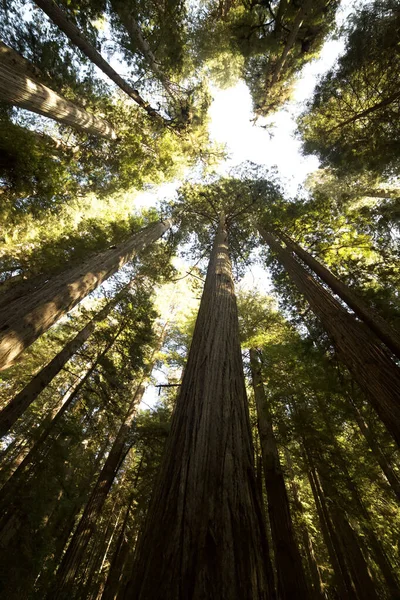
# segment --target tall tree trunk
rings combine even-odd
[[[265,566],[268,554],[263,518],[255,479],[251,434],[239,338],[237,309],[230,263],[225,218],[221,216],[208,268],[207,275],[187,364],[172,421],[171,430],[144,531],[139,541],[131,580],[124,594],[125,599],[147,600],[158,598],[190,599],[217,598],[234,600],[267,599],[273,586],[268,580]]]
[[[25,60],[10,48],[6,47],[8,51],[6,55],[4,49],[5,45],[3,43],[0,47],[0,100],[50,118],[83,132],[109,139],[116,139],[117,135],[112,126],[107,121],[88,112],[74,103],[64,98],[43,84],[33,79],[28,73],[35,72],[34,67],[27,69]],[[14,59],[10,61],[10,55],[14,55]]]
[[[393,568],[379,539],[376,535],[371,521],[371,517],[361,497],[358,489],[348,470],[347,462],[332,430],[331,423],[327,416],[326,407],[319,401],[320,411],[331,439],[334,450],[337,463],[345,478],[347,487],[351,494],[360,527],[369,543],[371,554],[379,568],[386,583],[388,591],[392,600],[400,600],[400,589]]]
[[[308,475],[310,484],[314,498],[326,547],[327,547],[334,574],[334,579],[340,600],[344,599],[357,600],[357,598],[340,544],[335,530],[328,512],[324,495],[317,479],[315,470],[313,466],[309,466]]]
[[[95,329],[97,323],[103,320],[109,312],[121,298],[125,288],[102,308],[79,332],[73,339],[69,341],[59,353],[44,367],[37,373],[34,377],[10,402],[0,413],[0,437],[5,435],[15,423],[17,420],[61,370],[77,351],[87,340],[91,335]]]
[[[279,597],[283,600],[290,600],[294,598],[305,600],[309,598],[309,592],[300,554],[295,538],[288,497],[286,489],[277,446],[273,430],[271,415],[268,408],[263,385],[260,365],[256,350],[252,348],[250,352],[250,362],[253,386],[256,406],[266,488],[268,501],[268,509],[271,527],[275,558],[278,577],[278,589]]]
[[[137,388],[119,431],[100,474],[95,487],[85,508],[84,512],[72,538],[58,570],[54,589],[50,591],[49,600],[69,599],[73,593],[73,585],[85,551],[96,527],[96,520],[98,519],[107,497],[109,491],[117,474],[126,453],[126,443],[136,411],[137,406],[140,402],[145,390],[145,384],[141,383]]]
[[[260,227],[259,231],[264,240],[276,254],[278,258],[299,290],[303,294],[335,345],[339,357],[349,370],[360,387],[364,391],[380,417],[396,441],[400,446],[400,405],[399,400],[400,378],[400,370],[388,354],[381,346],[379,340],[360,323],[337,302],[304,268],[292,255],[288,249],[282,247],[273,234]]]
[[[173,98],[176,96],[171,88],[171,83],[166,76],[160,67],[147,41],[144,37],[140,27],[133,15],[129,7],[124,1],[118,0],[111,0],[112,7],[118,16],[121,22],[127,31],[133,43],[136,43],[146,60],[150,68],[162,84],[167,93]]]
[[[170,228],[172,222],[167,220],[163,222],[157,222],[132,235],[129,239],[115,248],[109,249],[89,258],[81,265],[75,266],[54,277],[37,290],[4,308],[0,312],[0,371],[11,365],[23,351],[64,315],[91,292],[133,258],[137,254],[162,236],[164,232]]]
[[[313,584],[313,597],[317,600],[322,600],[326,597],[322,589],[322,583],[320,571],[315,557],[313,545],[306,523],[304,521],[305,510],[299,495],[299,490],[294,478],[293,462],[289,451],[285,446],[284,450],[285,460],[290,476],[290,484],[295,506],[299,516],[300,528],[304,549],[306,553],[309,570]]]
[[[286,61],[287,57],[293,46],[296,40],[296,38],[304,20],[312,8],[313,0],[303,0],[303,3],[296,16],[293,22],[291,31],[290,32],[282,54],[279,58],[275,66],[269,87],[272,87],[279,80],[281,71]]]
[[[0,506],[4,506],[4,502],[6,498],[11,499],[13,495],[20,485],[26,478],[27,474],[27,470],[36,464],[43,449],[44,445],[49,437],[56,429],[59,423],[97,367],[99,363],[106,355],[114,343],[124,327],[120,327],[112,338],[98,355],[96,359],[76,386],[64,395],[52,410],[43,425],[43,431],[18,467],[9,479],[0,490]]]
[[[167,123],[162,116],[143,99],[136,90],[131,87],[111,66],[88,41],[66,14],[53,0],[35,0],[35,2],[48,16],[83,53],[121,89],[140,106],[144,109],[149,116],[165,123]]]
[[[349,400],[354,410],[353,413],[360,430],[364,437],[374,456],[381,468],[393,492],[400,503],[400,480],[390,464],[388,459],[382,451],[379,445],[369,427],[356,403],[349,396]]]
[[[336,502],[336,491],[328,478],[323,477],[321,486],[319,475],[315,471],[315,477],[318,485],[322,487],[324,494],[329,500],[329,504],[328,509],[345,557],[357,596],[359,600],[378,600],[377,592],[373,581],[370,575],[367,564],[360,546],[360,539],[352,528],[344,511]]]
[[[337,278],[334,274],[283,232],[277,231],[276,234],[286,245],[289,249],[293,252],[333,290],[354,312],[359,318],[365,322],[368,326],[396,356],[400,359],[400,335],[380,316],[367,306],[364,303],[351,289]]]

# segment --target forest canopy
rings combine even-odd
[[[176,0],[2,0],[0,10],[0,596],[10,600],[394,600],[400,599],[400,238],[399,126],[400,8],[397,0],[206,0],[199,2]]]

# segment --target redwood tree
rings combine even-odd
[[[66,270],[43,284],[28,295],[18,298],[0,311],[0,371],[11,365],[23,351],[63,316],[91,292],[128,262],[138,253],[162,236],[171,227],[171,221],[167,220],[163,222],[156,222],[136,233],[123,243],[91,257],[82,264]]]
[[[268,550],[261,506],[255,480],[251,435],[239,340],[237,309],[232,276],[225,217],[221,214],[210,260],[205,284],[188,359],[172,422],[170,435],[143,534],[139,540],[131,578],[123,598],[146,600],[157,598],[191,599],[212,598],[249,600],[272,598],[272,583],[266,570]]]

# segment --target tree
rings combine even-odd
[[[70,310],[79,302],[139,252],[158,239],[171,225],[171,221],[155,223],[133,235],[118,247],[110,249],[87,260],[82,264],[65,271],[37,289],[28,297],[17,303],[17,308],[11,304],[2,310],[0,317],[2,322],[1,349],[2,358],[0,364],[2,369],[6,368],[16,359],[18,355],[63,315]]]
[[[206,589],[209,596],[239,598],[270,598],[273,592],[265,570],[267,550],[265,533],[260,504],[255,485],[250,431],[238,336],[237,313],[228,251],[225,215],[221,215],[209,265],[204,291],[191,347],[171,427],[171,432],[144,532],[139,542],[131,580],[124,597],[150,598],[159,595],[166,597],[201,597]],[[160,545],[158,534],[162,525],[165,535]]]
[[[107,121],[89,113],[73,103],[63,98],[46,86],[30,77],[29,72],[34,71],[34,67],[29,67],[20,56],[4,44],[0,45],[0,83],[1,87],[0,100],[51,118],[59,122],[73,127],[81,131],[113,140],[117,138],[117,134]]]
[[[166,123],[162,116],[143,99],[138,92],[129,85],[107,62],[100,54],[85,38],[76,26],[58,6],[53,0],[35,0],[36,3],[49,17],[86,56],[95,64],[119,87],[142,108],[145,110],[149,117],[156,119],[165,124]]]
[[[367,334],[364,328],[331,296],[322,288],[292,256],[290,252],[282,247],[272,234],[260,226],[260,232],[264,240],[278,256],[281,262],[298,288],[304,295],[332,339],[341,359],[346,365],[359,385],[364,391],[395,440],[400,444],[400,412],[398,416],[397,390],[400,383],[400,373],[397,366],[380,346],[378,340]]]
[[[259,361],[256,349],[250,348],[250,361],[253,387],[257,411],[258,425],[263,462],[265,482],[267,491],[269,516],[274,544],[274,552],[278,576],[278,588],[280,596],[288,599],[296,597],[305,599],[309,597],[309,591],[300,555],[294,533],[288,498],[277,446],[273,431],[271,415],[269,411],[264,391]]]
[[[397,74],[399,67],[397,47],[399,36],[399,19],[396,1],[386,0],[369,4],[353,15],[347,28],[346,51],[339,59],[337,65],[324,76],[299,123],[306,153],[317,153],[325,166],[329,165],[343,173],[361,173],[366,170],[379,174],[385,173],[398,174],[398,146],[399,132],[397,126],[400,95],[398,88]]]

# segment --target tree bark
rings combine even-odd
[[[121,297],[122,292],[109,302],[85,325],[72,340],[70,340],[58,354],[44,367],[35,376],[10,402],[0,413],[0,438],[8,432],[18,419],[61,370],[83,344],[84,344],[94,331],[97,323],[103,320]]]
[[[64,98],[43,84],[33,79],[28,73],[35,69],[24,68],[24,64],[28,62],[8,47],[8,55],[4,51],[4,44],[0,48],[0,100],[42,115],[74,128],[82,132],[110,139],[116,139],[117,135],[112,126],[107,121],[88,112],[74,103]],[[19,57],[14,59],[14,68],[10,63],[10,53]],[[20,72],[21,66],[25,70]]]
[[[260,365],[256,350],[252,348],[250,352],[250,362],[253,387],[257,412],[258,424],[263,463],[265,482],[267,493],[269,517],[270,521],[278,579],[278,589],[279,597],[283,600],[290,600],[294,598],[307,600],[310,596],[300,554],[295,538],[288,497],[279,456],[278,449],[273,431],[271,415],[268,408],[263,385]]]
[[[361,298],[357,297],[348,286],[341,282],[332,272],[283,232],[278,231],[276,234],[286,245],[289,249],[293,252],[333,290],[354,312],[359,318],[365,322],[368,326],[395,355],[400,359],[400,336],[385,320],[364,304]]]
[[[400,445],[400,405],[399,400],[400,378],[400,370],[385,350],[380,346],[380,341],[339,304],[302,266],[292,255],[288,249],[282,247],[273,234],[259,226],[260,235],[276,254],[278,258],[299,290],[303,294],[335,345],[338,355],[366,395],[398,445]]]
[[[112,248],[89,258],[81,265],[73,267],[54,277],[38,289],[0,310],[0,371],[12,365],[21,353],[56,322],[91,292],[133,258],[137,254],[162,236],[165,231],[169,229],[172,223],[168,220],[164,222],[157,222],[132,235],[127,241],[121,244],[116,248]]]
[[[59,8],[53,0],[35,0],[35,2],[47,15],[65,34],[70,40],[77,47],[102,71],[121,89],[140,106],[144,109],[149,116],[161,121],[165,124],[168,124],[163,117],[142,98],[138,92],[134,89],[123,79],[88,41],[69,18],[63,10]]]
[[[72,538],[58,570],[55,585],[49,596],[49,600],[59,600],[71,598],[73,594],[73,585],[85,551],[96,527],[96,522],[100,515],[110,489],[121,465],[126,447],[126,443],[136,411],[137,406],[140,402],[145,390],[145,384],[141,383],[137,388],[122,424],[104,465],[75,532]]]
[[[229,255],[225,220],[222,214],[211,256],[193,338],[172,422],[170,435],[143,533],[138,543],[132,578],[123,595],[126,599],[145,600],[164,598],[172,600],[215,598],[223,600],[261,600],[270,598],[270,587],[265,568],[268,551],[260,501],[256,488],[250,427],[239,338],[237,309]]]

